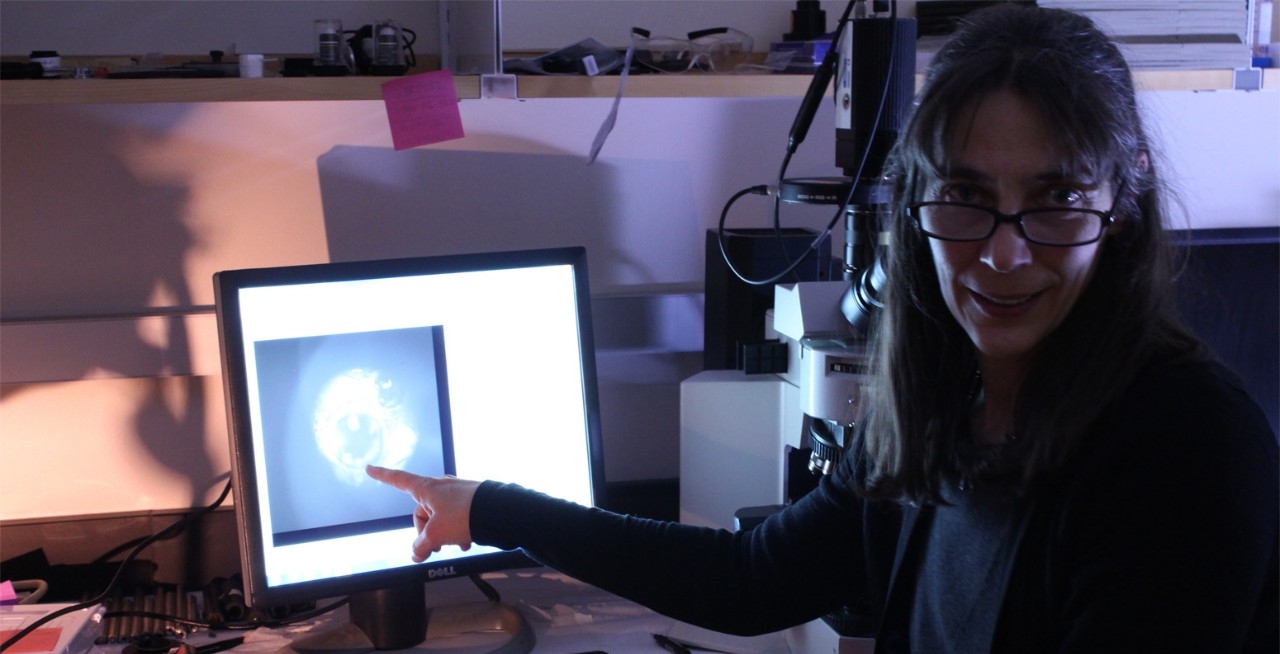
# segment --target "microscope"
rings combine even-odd
[[[785,201],[836,204],[844,221],[844,253],[840,280],[776,285],[771,331],[788,346],[788,367],[780,376],[798,389],[802,432],[798,448],[788,445],[784,503],[792,502],[816,485],[817,476],[829,474],[841,460],[865,411],[866,394],[871,384],[867,345],[870,317],[880,308],[879,291],[884,286],[884,273],[877,256],[888,244],[880,236],[892,214],[890,186],[885,175],[885,162],[905,123],[914,95],[916,21],[897,18],[896,10],[885,16],[878,1],[870,14],[857,15],[841,26],[837,61],[834,66],[834,98],[836,105],[836,161],[844,177],[779,181],[779,196]],[[867,638],[875,632],[871,613],[854,605],[829,614],[822,623],[792,636],[808,645],[835,637],[837,651],[859,651],[873,646]],[[818,73],[814,82],[826,85]]]
[[[781,376],[800,390],[809,472],[827,475],[839,461],[857,421],[863,417],[864,390],[868,384],[867,335],[870,316],[879,308],[879,292],[885,277],[876,255],[886,246],[879,235],[890,214],[891,190],[884,174],[885,161],[903,126],[914,96],[916,21],[898,18],[888,2],[852,2],[853,18],[842,18],[834,61],[816,73],[789,140],[791,147],[797,146],[812,117],[811,99],[830,83],[824,77],[834,76],[836,137],[835,160],[845,176],[824,178],[780,179],[777,192],[782,202],[837,205],[844,222],[844,253],[840,281],[776,285],[772,331],[794,354]],[[838,315],[824,307],[838,307]]]
[[[836,223],[843,222],[845,241],[837,280],[777,283],[801,262],[768,279],[752,280],[742,276],[722,248],[728,268],[747,284],[774,285],[774,303],[765,320],[765,339],[786,350],[785,363],[770,374],[745,374],[740,371],[707,370],[681,384],[681,418],[680,521],[732,529],[748,529],[774,511],[804,495],[837,466],[865,409],[865,395],[871,384],[867,346],[870,318],[877,310],[885,276],[877,258],[887,245],[880,234],[891,212],[891,188],[885,175],[885,161],[906,121],[915,91],[916,21],[896,16],[896,3],[850,1],[836,28],[835,42],[812,79],[790,131],[782,170],[774,187],[755,193],[773,195],[775,213],[786,204],[831,205],[833,218],[813,244],[825,244]],[[835,177],[786,178],[786,163],[804,139],[816,111],[830,87],[833,91],[836,128],[835,162],[843,174]],[[870,652],[869,622],[854,610],[793,629],[786,636],[795,651]]]

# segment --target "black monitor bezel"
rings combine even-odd
[[[238,290],[255,287],[406,276],[568,265],[573,270],[583,386],[593,504],[600,506],[604,499],[604,466],[586,251],[583,247],[553,248],[300,265],[220,271],[214,275],[214,294],[230,445],[231,481],[234,492],[237,534],[246,599],[255,606],[267,608],[379,589],[390,585],[437,580],[537,565],[520,551],[498,551],[393,569],[271,587],[265,581],[262,521],[256,510],[260,500],[255,484],[245,482],[254,476],[255,463],[245,366],[245,343],[238,329],[241,319]]]

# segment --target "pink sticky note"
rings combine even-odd
[[[16,591],[10,580],[0,581],[0,604],[12,604],[17,603],[18,600]]]
[[[460,138],[464,135],[452,73],[446,69],[404,77],[386,83],[381,86],[388,116],[394,149],[399,150]]]

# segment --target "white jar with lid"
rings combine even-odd
[[[40,64],[44,70],[43,75],[46,78],[55,78],[60,76],[62,71],[62,62],[59,53],[55,50],[38,50],[31,52],[30,57],[31,63]]]

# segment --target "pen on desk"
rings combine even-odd
[[[178,654],[212,654],[233,648],[243,643],[245,639],[243,636],[237,636],[200,646],[194,647],[187,645],[179,649]]]
[[[691,654],[690,648],[661,634],[653,633],[653,638],[662,648],[674,654]]]

